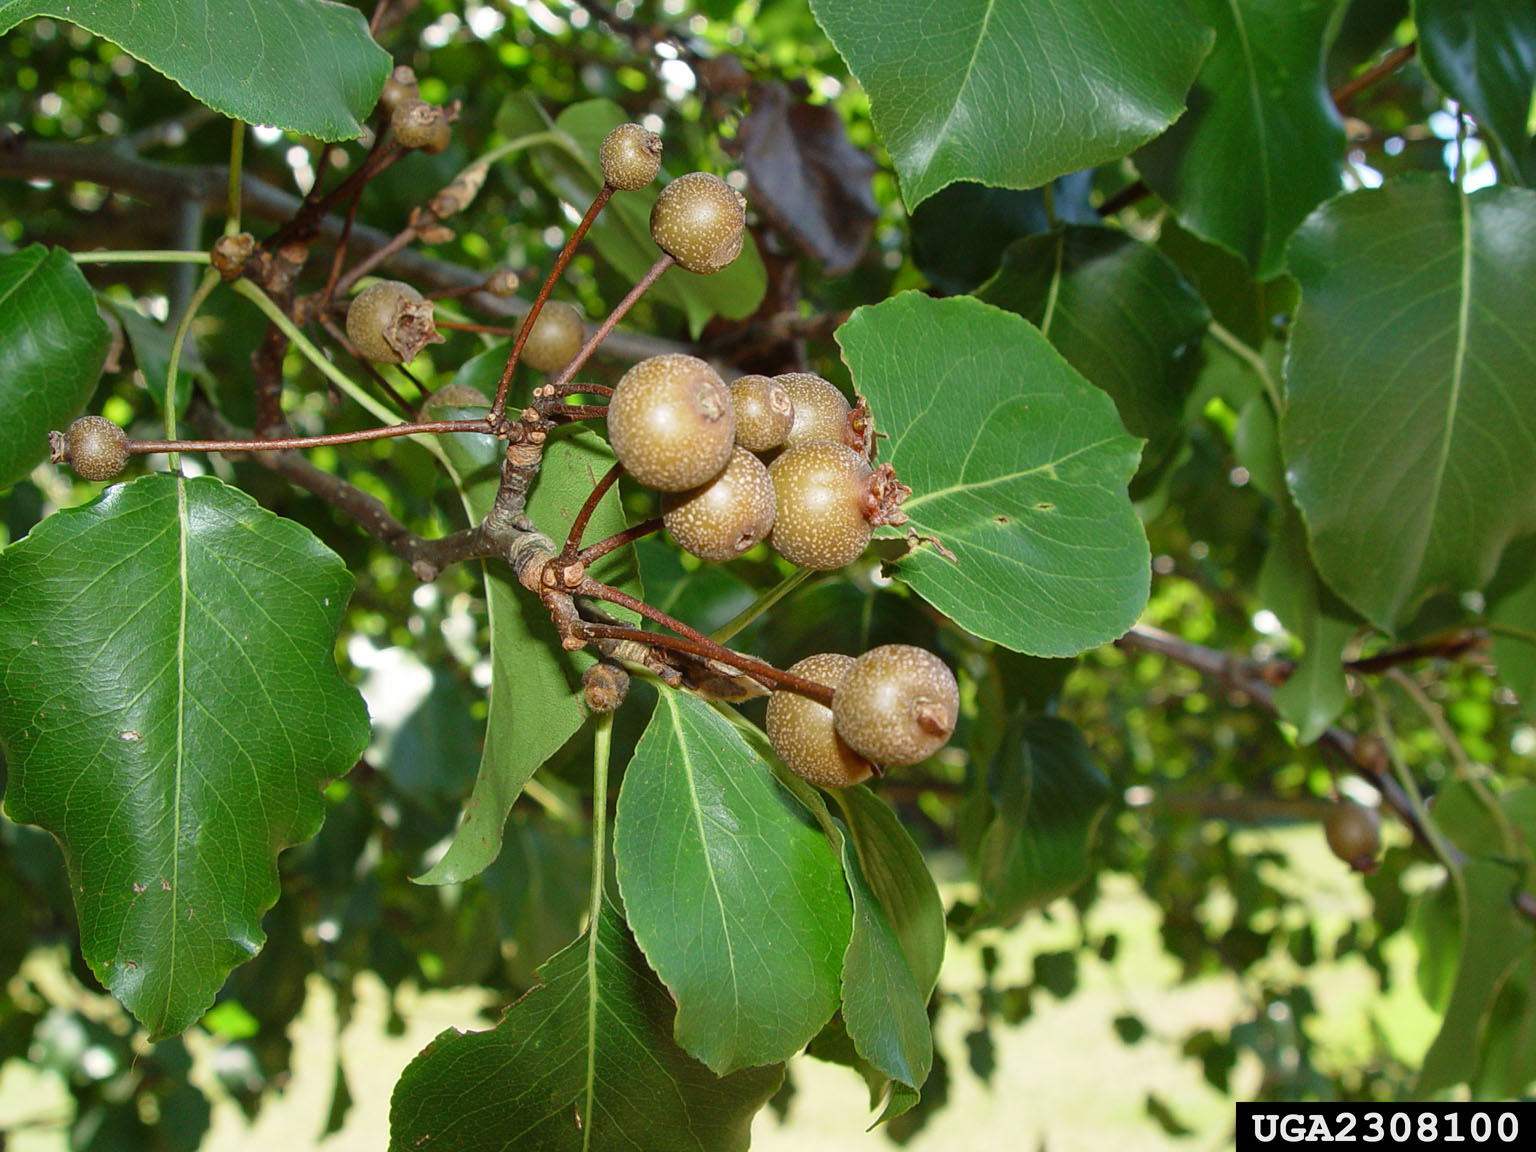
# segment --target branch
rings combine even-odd
[[[225,165],[181,165],[150,161],[114,146],[46,144],[28,141],[14,151],[0,149],[0,179],[50,180],[98,184],[157,206],[191,199],[221,213],[227,199],[228,171]],[[499,298],[481,290],[486,274],[406,249],[391,256],[384,265],[420,290],[465,295],[476,310],[487,315],[522,318],[530,304],[518,298]],[[284,224],[300,210],[301,199],[247,173],[241,181],[244,217]],[[619,329],[605,339],[604,352],[629,362],[667,353],[697,353],[695,345]],[[389,245],[396,234],[354,223],[349,240],[350,247],[366,256]],[[322,243],[338,244],[346,224],[342,216],[327,216],[319,222],[318,237]]]

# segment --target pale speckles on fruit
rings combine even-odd
[[[78,476],[88,481],[103,482],[111,479],[123,472],[128,456],[126,432],[112,421],[97,415],[87,415],[76,419],[66,430],[65,437],[70,464]]]
[[[663,146],[662,137],[638,124],[628,123],[617,126],[604,139],[599,149],[599,163],[606,184],[617,190],[635,190],[650,184],[658,175]]]
[[[859,657],[845,676],[834,697],[833,712],[838,733],[853,749],[879,764],[897,766],[916,764],[943,748],[954,731],[959,711],[958,685],[952,672],[934,653],[905,643],[878,646]]]
[[[537,371],[548,373],[557,372],[566,367],[579,351],[585,339],[585,329],[580,313],[571,305],[561,301],[547,300],[541,309],[522,351],[521,360]]]
[[[735,559],[765,538],[772,527],[775,513],[774,489],[766,466],[748,450],[737,446],[720,476],[689,492],[669,495],[663,500],[665,528],[682,548],[702,559],[719,563]]]
[[[403,282],[387,280],[370,285],[351,300],[346,319],[347,337],[362,356],[375,363],[398,364],[409,362],[429,344],[443,342],[444,338],[437,332],[433,318],[433,306],[412,286]]]
[[[866,459],[846,445],[828,440],[815,440],[786,449],[769,468],[776,495],[776,519],[770,539],[773,547],[785,558],[799,566],[819,570],[837,569],[857,559],[868,543],[873,529],[864,512],[872,471]]]
[[[652,239],[684,269],[705,274],[717,272],[727,266],[741,253],[745,226],[745,206],[743,198],[721,178],[701,172],[693,172],[674,180],[663,189],[652,208],[650,226]]]
[[[790,691],[778,690],[772,693],[767,708],[765,727],[772,747],[789,769],[806,780],[825,788],[843,788],[859,783],[873,774],[873,764],[852,749],[836,734],[832,710],[817,701]],[[788,672],[837,690],[856,661],[849,655],[822,652],[795,663]]]
[[[391,113],[391,125],[394,139],[401,147],[435,153],[443,151],[451,140],[451,128],[443,108],[418,99],[404,99],[394,107]]]
[[[702,359],[682,354],[667,354],[640,361],[623,375],[610,400],[607,421],[610,444],[617,458],[638,482],[663,492],[679,492],[698,487],[718,475],[727,465],[734,447],[735,418],[728,390],[712,367]]]
[[[732,382],[729,387],[736,414],[736,443],[754,452],[770,451],[782,445],[793,423],[795,408],[788,391],[780,381],[761,375],[745,375]]]
[[[837,387],[818,375],[807,373],[785,373],[774,378],[784,386],[791,399],[794,412],[792,425],[783,442],[786,448],[814,440],[828,440],[847,442],[851,406]]]

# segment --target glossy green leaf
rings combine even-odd
[[[1527,0],[1414,0],[1413,12],[1424,69],[1440,87],[1472,116],[1495,149],[1504,179],[1529,186],[1536,182],[1536,149],[1532,146],[1529,118],[1536,86],[1536,7]]]
[[[897,572],[913,589],[965,629],[1016,650],[1042,656],[1070,656],[1121,635],[1134,623],[1147,599],[1150,561],[1147,540],[1125,490],[1137,466],[1140,445],[1124,431],[1110,397],[1084,380],[1032,325],[1015,315],[970,298],[935,299],[909,292],[858,311],[837,333],[858,390],[867,397],[882,433],[881,456],[914,491],[903,506],[911,521],[901,529],[936,538],[955,559],[926,544],[898,563]]]
[[[865,0],[811,0],[815,16],[868,94],[876,127],[895,163],[907,206],[913,208],[948,184],[964,180],[1011,188],[1033,188],[1061,175],[1118,158],[1166,128],[1182,112],[1184,97],[1209,46],[1211,33],[1191,17],[1183,4],[1164,0],[954,0],[938,6],[923,0],[884,0],[875,19]]]
[[[1157,246],[1201,297],[1214,320],[1252,348],[1259,349],[1275,334],[1277,318],[1283,318],[1294,309],[1296,297],[1295,283],[1286,277],[1261,282],[1255,279],[1252,271],[1242,259],[1226,249],[1202,239],[1170,218],[1165,220],[1159,232]]]
[[[1489,1015],[1484,1036],[1483,1059],[1476,1078],[1471,1084],[1473,1100],[1520,1099],[1536,1077],[1536,952],[1531,952],[1511,966],[1505,975]]]
[[[45,15],[66,19],[114,43],[185,88],[195,98],[227,116],[255,124],[270,125],[323,140],[351,139],[361,134],[361,122],[374,105],[391,66],[389,56],[371,39],[365,17],[356,8],[329,0],[244,0],[238,3],[195,0],[0,0],[0,34],[30,16]]]
[[[1475,859],[1465,863],[1457,889],[1460,900],[1461,946],[1455,977],[1441,1027],[1424,1058],[1416,1093],[1423,1098],[1475,1077],[1482,1062],[1492,1009],[1501,987],[1514,968],[1536,948],[1536,927],[1515,908],[1511,899],[1518,873],[1503,864]]]
[[[1289,255],[1303,294],[1288,355],[1282,438],[1289,483],[1308,526],[1313,556],[1321,575],[1346,602],[1384,630],[1398,628],[1432,591],[1481,589],[1495,573],[1507,543],[1536,529],[1536,350],[1530,320],[1536,313],[1536,192],[1496,186],[1465,196],[1447,182],[1400,182],[1338,198],[1318,210],[1299,231]]]
[[[585,211],[603,183],[596,158],[603,139],[614,127],[631,119],[618,105],[606,100],[589,100],[564,109],[552,123],[532,98],[523,96],[507,102],[497,119],[503,133],[522,134],[556,129],[570,137],[571,148],[545,144],[531,149],[535,170],[546,186],[578,210]],[[766,272],[753,237],[748,233],[740,256],[726,270],[706,276],[675,267],[666,272],[647,296],[681,308],[695,337],[713,316],[739,319],[754,313],[766,290]],[[666,171],[647,188],[616,194],[587,234],[603,258],[628,280],[638,281],[662,253],[650,237],[649,219],[652,206],[667,178]]]
[[[835,794],[860,865],[862,880],[876,899],[899,942],[916,987],[925,1001],[936,985],[945,949],[946,933],[943,902],[921,852],[890,806],[866,787],[858,786]]]
[[[0,491],[9,487],[49,456],[48,431],[62,430],[83,408],[96,388],[111,337],[98,313],[91,290],[66,251],[34,245],[14,254],[0,254],[0,405],[6,413],[6,434],[0,438]]]
[[[455,883],[478,874],[497,857],[508,812],[535,771],[581,727],[586,714],[580,691],[580,674],[594,659],[585,652],[566,652],[542,604],[518,584],[505,564],[495,560],[484,565],[492,667],[486,739],[475,784],[452,844],[442,858],[417,880],[429,884]],[[527,514],[540,529],[561,542],[593,484],[613,463],[605,441],[589,430],[572,427],[550,435],[539,476],[528,502]],[[500,443],[491,436],[452,435],[441,440],[469,516],[477,522],[491,506],[499,481]],[[593,568],[595,578],[639,594],[632,549],[620,549]],[[626,519],[615,488],[600,503],[588,525],[588,542],[624,529]],[[429,407],[428,418],[463,419],[484,415],[485,409],[438,406]]]
[[[932,1067],[933,1039],[926,1011],[927,992],[920,990],[891,919],[866,879],[850,837],[844,837],[842,857],[853,906],[852,931],[844,959],[842,1011],[847,1030],[859,1054],[884,1075],[913,1089],[920,1089]]]
[[[840,866],[824,835],[777,783],[769,767],[726,719],[691,694],[665,691],[626,771],[615,817],[614,850],[617,877],[631,927],[644,953],[678,1003],[676,1038],[683,1048],[718,1072],[787,1059],[821,1029],[837,1007],[842,959],[850,938],[849,905]]]
[[[1216,29],[1216,43],[1190,95],[1188,112],[1166,133],[1136,155],[1136,163],[1146,183],[1177,210],[1183,225],[1243,257],[1262,280],[1281,272],[1288,237],[1317,204],[1339,190],[1345,137],[1323,76],[1324,48],[1335,0],[1193,0],[1192,11]]]
[[[277,852],[316,833],[322,817],[321,790],[325,780],[350,769],[368,741],[362,700],[335,669],[331,649],[353,581],[342,564],[303,527],[266,512],[246,495],[211,478],[186,480],[159,474],[110,488],[98,502],[52,516],[0,556],[0,727],[11,772],[5,806],[11,818],[44,826],[63,846],[79,916],[82,952],[97,976],[156,1037],[179,1033],[205,1012],[230,969],[257,953],[264,939],[260,917],[278,898]]]
[[[1020,314],[1036,326],[1075,369],[1112,397],[1127,431],[1151,441],[1143,459],[1150,464],[1164,459],[1183,436],[1183,408],[1199,362],[1199,346],[1211,317],[1204,304],[1174,266],[1158,249],[1116,230],[1100,227],[1070,226],[1010,244],[998,273],[975,294],[981,299]]]
[[[979,899],[967,929],[1012,924],[1027,910],[1040,907],[1075,888],[1088,875],[1093,837],[1109,799],[1110,783],[1096,765],[1079,729],[1062,719],[1030,715],[1019,708],[1012,718],[1002,744],[986,775],[993,815],[973,855],[972,867],[978,883]]]
[[[674,1006],[623,927],[618,910],[605,905],[594,944],[584,935],[557,955],[540,971],[541,983],[510,1008],[496,1029],[477,1033],[443,1032],[409,1065],[397,1083],[390,1106],[391,1152],[505,1152],[732,1152],[748,1148],[751,1118],[777,1089],[783,1077],[782,1065],[748,1069],[720,1079],[681,1050],[671,1038]]]

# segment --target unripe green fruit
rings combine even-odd
[[[772,692],[767,708],[765,727],[772,747],[789,769],[806,780],[825,788],[845,788],[866,780],[873,772],[873,765],[846,744],[835,730],[832,710],[812,699],[786,690]],[[839,691],[842,682],[855,663],[853,658],[843,654],[823,653],[808,657],[794,664],[788,672]]]
[[[793,405],[793,423],[783,442],[786,448],[815,440],[829,440],[846,443],[849,430],[850,405],[841,392],[826,379],[812,373],[786,373],[774,378],[786,388]]]
[[[785,386],[777,380],[761,375],[746,375],[728,385],[736,415],[736,443],[754,452],[763,452],[781,447],[794,421],[795,407]]]
[[[776,494],[776,518],[770,539],[773,547],[786,559],[799,566],[821,571],[839,568],[857,559],[868,543],[873,531],[865,510],[872,470],[865,458],[844,444],[826,440],[815,440],[785,450],[771,465],[770,474]]]
[[[955,728],[959,710],[959,690],[954,674],[934,653],[904,643],[878,646],[858,658],[837,689],[832,708],[837,731],[849,746],[878,764],[896,766],[915,764],[933,755],[947,743]]]
[[[586,333],[580,313],[571,304],[548,299],[543,306],[524,345],[521,360],[537,371],[549,373],[557,372],[567,366],[583,345]]]
[[[443,151],[451,140],[451,128],[442,108],[418,99],[404,99],[396,105],[391,113],[391,126],[395,142],[404,148],[417,149],[434,154]]]
[[[724,470],[714,479],[689,492],[668,495],[663,500],[665,528],[682,548],[701,559],[722,563],[739,557],[766,537],[774,524],[775,498],[767,467],[752,452],[737,446]]]
[[[412,360],[427,344],[444,342],[434,326],[432,305],[411,285],[398,281],[380,281],[369,286],[350,301],[346,321],[347,337],[362,356],[375,363],[400,364]]]
[[[71,466],[77,475],[88,481],[103,482],[118,476],[124,469],[129,455],[126,432],[112,421],[98,415],[87,415],[74,420],[65,432]]]
[[[637,124],[630,123],[617,126],[604,139],[599,150],[599,163],[606,184],[617,190],[635,190],[650,184],[658,175],[663,146],[661,136]]]
[[[743,198],[722,179],[702,172],[693,172],[674,180],[663,189],[652,208],[650,226],[653,240],[684,269],[707,275],[727,267],[741,252],[745,227],[745,207]]]
[[[663,492],[680,492],[696,488],[717,476],[726,467],[734,447],[735,418],[728,391],[713,367],[703,360],[683,354],[668,354],[645,359],[630,368],[620,380],[610,399],[607,420],[610,444],[617,458],[638,482]]]
[[[1334,805],[1327,814],[1324,821],[1325,837],[1330,848],[1337,857],[1356,871],[1367,872],[1374,870],[1380,847],[1380,816],[1377,810],[1347,800]]]

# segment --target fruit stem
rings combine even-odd
[[[594,486],[573,521],[559,559],[562,564],[569,564],[575,560],[580,549],[581,540],[589,520],[603,497],[614,484],[623,471],[623,466],[616,461],[604,475]]]
[[[765,592],[734,618],[711,634],[712,639],[723,644],[729,641],[749,624],[799,585],[812,573],[812,569],[798,568],[774,587]]]
[[[572,360],[551,383],[557,389],[562,388],[571,381],[593,352],[612,331],[619,321],[641,297],[675,262],[672,256],[664,253],[616,306],[609,315],[588,339]]]
[[[505,411],[507,392],[519,358],[540,312],[548,299],[556,283],[591,225],[613,194],[613,189],[605,185],[599,191],[580,222],[567,240],[527,313],[510,352],[491,408],[490,417],[493,423],[501,417]]]
[[[576,559],[585,567],[589,567],[596,560],[619,548],[660,530],[663,526],[663,519],[657,517],[630,527],[582,550],[577,554]]]
[[[783,689],[803,695],[827,706],[831,705],[833,690],[827,686],[778,669],[763,661],[726,648],[688,629],[692,636],[672,636],[621,625],[587,622],[581,626],[589,637],[632,641],[642,644],[677,651],[703,659],[715,661],[739,670],[770,689]],[[657,610],[625,596],[625,601],[613,600],[623,606],[634,606],[648,615]],[[577,591],[582,595],[592,594],[584,587]]]
[[[469,420],[405,423],[350,432],[306,437],[236,440],[127,440],[127,451],[131,456],[159,452],[250,452],[299,450],[323,446],[347,444],[417,434],[466,433],[486,433],[485,420]]]

